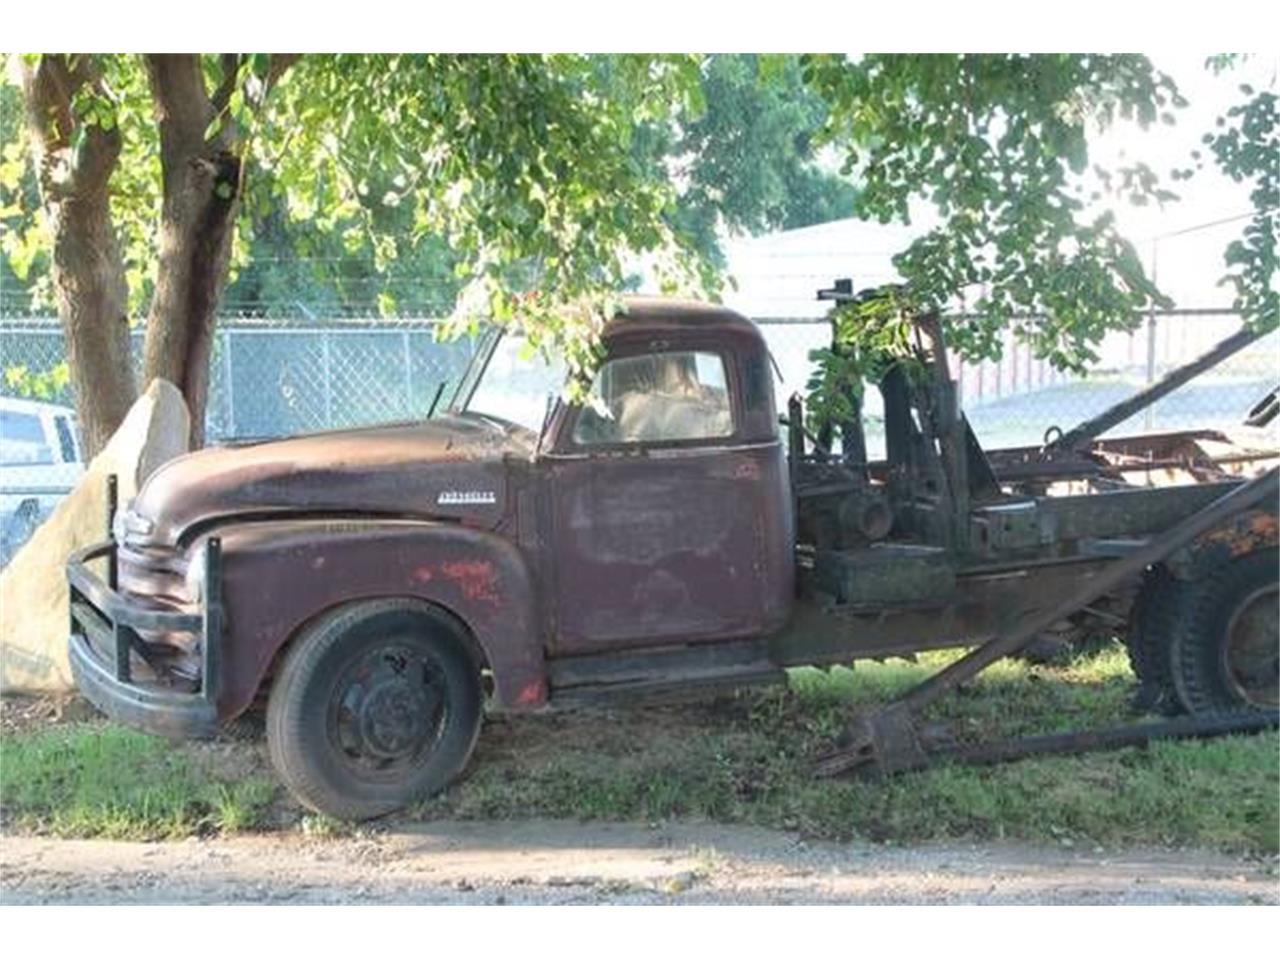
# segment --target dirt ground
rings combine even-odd
[[[60,840],[13,836],[0,838],[0,902],[7,904],[204,904],[208,903],[365,904],[1236,904],[1280,904],[1276,864],[1193,851],[1081,851],[1013,845],[953,845],[904,848],[804,841],[781,831],[691,823],[650,825],[537,822],[442,822],[395,826],[349,837],[321,838],[296,834],[153,843]]]

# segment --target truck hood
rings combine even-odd
[[[488,529],[496,526],[506,511],[508,495],[507,457],[529,460],[533,453],[532,435],[523,429],[475,415],[449,413],[421,422],[324,433],[249,445],[211,448],[185,455],[165,464],[146,481],[133,503],[125,528],[129,535],[141,534],[151,544],[175,545],[190,530],[219,519],[308,514],[378,515],[455,519]]]

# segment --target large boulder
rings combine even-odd
[[[119,503],[126,504],[146,478],[165,462],[187,451],[190,416],[180,392],[168,381],[156,379],[131,408],[124,421],[103,450],[91,462],[79,482],[0,574],[0,692],[44,693],[65,692],[74,688],[67,654],[68,594],[64,568],[71,552],[105,539],[107,477],[117,475]]]

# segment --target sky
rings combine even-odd
[[[1176,112],[1177,122],[1172,126],[1157,124],[1143,131],[1136,123],[1122,124],[1092,138],[1091,157],[1106,167],[1141,159],[1165,179],[1172,168],[1189,166],[1191,151],[1204,148],[1199,138],[1214,127],[1215,119],[1243,98],[1239,86],[1246,83],[1257,89],[1277,89],[1280,58],[1274,55],[1250,57],[1238,66],[1216,75],[1204,67],[1204,56],[1183,54],[1152,56],[1155,66],[1171,74],[1190,106]],[[1215,169],[1210,161],[1191,181],[1165,183],[1167,187],[1182,195],[1182,199],[1164,208],[1123,206],[1114,207],[1120,228],[1132,241],[1140,243],[1251,210],[1248,185],[1234,183]]]
[[[1181,199],[1164,206],[1137,207],[1127,203],[1106,205],[1115,212],[1119,231],[1136,245],[1149,274],[1180,308],[1196,308],[1230,304],[1232,288],[1217,286],[1224,269],[1222,257],[1226,244],[1239,236],[1252,209],[1249,183],[1235,183],[1217,169],[1200,139],[1230,107],[1242,101],[1241,84],[1275,91],[1280,83],[1280,56],[1251,56],[1236,67],[1216,75],[1205,67],[1203,55],[1153,56],[1154,63],[1173,77],[1190,105],[1177,112],[1177,122],[1172,126],[1159,124],[1142,131],[1137,124],[1121,124],[1093,138],[1090,157],[1105,167],[1141,160],[1149,165]],[[1191,152],[1200,149],[1206,163],[1191,180],[1171,181],[1169,170],[1192,166]]]

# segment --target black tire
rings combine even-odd
[[[1280,704],[1280,632],[1277,625],[1277,599],[1280,595],[1280,553],[1273,549],[1257,551],[1221,565],[1201,579],[1184,585],[1185,594],[1170,649],[1171,675],[1180,701],[1191,714],[1210,715],[1252,711],[1275,711]]]
[[[446,787],[466,767],[480,730],[483,700],[478,667],[466,651],[458,623],[446,614],[417,600],[387,599],[350,604],[320,618],[300,632],[286,656],[269,695],[266,729],[269,753],[278,774],[297,799],[312,809],[341,819],[362,820],[387,814]]]
[[[1170,661],[1170,649],[1179,616],[1179,608],[1185,592],[1185,585],[1171,577],[1162,566],[1147,570],[1131,610],[1125,643],[1131,667],[1138,679],[1140,686],[1134,706],[1142,711],[1150,710],[1168,715],[1182,713],[1183,709],[1175,689]]]

